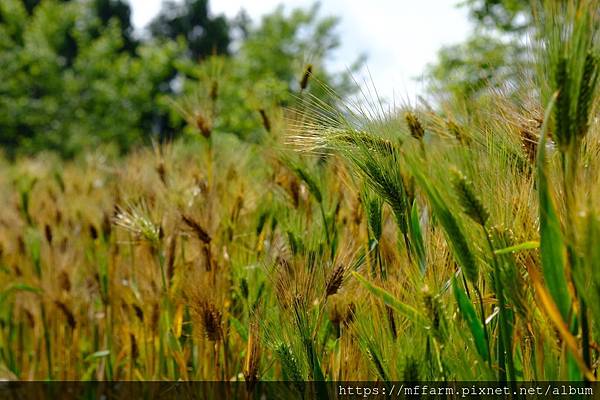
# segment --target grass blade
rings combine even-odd
[[[542,127],[537,159],[538,186],[540,221],[540,242],[542,269],[547,287],[552,298],[556,304],[564,321],[568,318],[571,301],[568,291],[565,270],[565,246],[559,220],[549,191],[548,180],[544,166],[546,158],[546,138],[549,121],[556,99],[556,94],[548,105]]]
[[[417,257],[417,261],[422,275],[425,275],[427,265],[425,247],[421,228],[419,218],[420,215],[417,203],[414,200],[411,210],[409,228],[411,238],[411,242],[414,252]]]
[[[529,241],[516,245],[511,246],[500,249],[494,250],[494,254],[499,255],[509,254],[518,252],[528,250],[536,249],[540,247],[540,243],[537,241]]]
[[[464,291],[459,287],[455,277],[453,280],[453,291],[461,313],[468,325],[474,340],[477,350],[483,361],[488,362],[490,361],[490,355],[488,349],[483,325],[478,317],[474,307]]]
[[[458,221],[438,191],[417,167],[413,163],[409,162],[413,174],[427,195],[433,210],[438,220],[442,226],[446,234],[446,238],[452,248],[454,257],[465,273],[468,279],[472,282],[476,282],[478,278],[478,268],[473,254],[470,249],[467,239]]]

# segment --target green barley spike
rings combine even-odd
[[[418,140],[422,140],[425,134],[424,128],[421,122],[416,114],[412,112],[407,112],[405,115],[405,119],[409,128],[410,133],[414,138]]]
[[[418,382],[420,378],[420,368],[418,360],[414,356],[408,355],[405,360],[405,366],[403,372],[403,381],[408,382]]]
[[[558,91],[557,104],[555,109],[556,139],[557,143],[560,148],[564,149],[571,143],[570,118],[570,100],[567,67],[567,61],[565,57],[561,57],[556,67],[555,83],[555,87]]]
[[[589,128],[589,114],[592,103],[593,95],[596,88],[596,84],[598,80],[599,59],[597,54],[593,54],[592,52],[588,52],[585,60],[577,106],[576,133],[580,138],[586,135]]]
[[[475,193],[472,183],[463,174],[458,171],[455,171],[454,188],[464,212],[474,221],[480,225],[485,226],[489,218],[489,213],[478,197]]]
[[[293,354],[292,350],[289,345],[282,343],[277,347],[276,351],[281,363],[283,377],[287,380],[290,380],[294,382],[301,382],[304,380],[296,359]]]

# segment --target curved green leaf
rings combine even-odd
[[[565,269],[565,246],[558,217],[548,187],[548,181],[545,169],[547,129],[551,113],[554,107],[556,99],[556,94],[547,108],[541,131],[540,142],[538,146],[537,165],[540,224],[540,242],[542,269],[546,285],[564,320],[567,322],[571,303],[566,280]]]
[[[403,315],[409,320],[422,327],[427,327],[429,324],[427,318],[416,309],[398,300],[391,294],[385,290],[372,284],[363,277],[354,271],[352,275],[371,293],[382,300],[387,305],[391,307]]]
[[[479,354],[485,362],[490,362],[490,357],[486,342],[484,328],[481,321],[477,315],[474,306],[468,298],[466,294],[458,285],[456,278],[453,278],[453,291],[461,314],[467,323],[473,337],[477,350]]]

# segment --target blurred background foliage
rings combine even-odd
[[[432,94],[447,100],[468,103],[474,100],[488,89],[504,87],[507,83],[518,89],[527,69],[527,35],[532,34],[532,9],[530,0],[464,0],[460,6],[469,8],[469,15],[474,24],[473,32],[464,42],[444,47],[439,51],[437,62],[427,67],[428,91]]]
[[[218,87],[219,103],[227,107],[226,117],[214,122],[218,128],[246,139],[260,139],[264,110],[269,104],[286,105],[293,101],[290,90],[298,86],[304,66],[311,64],[316,77],[344,96],[352,89],[349,72],[333,74],[325,70],[325,62],[340,43],[335,31],[337,18],[319,16],[318,7],[287,12],[279,8],[256,25],[243,15],[233,21],[211,14],[207,0],[187,0],[181,3],[165,3],[161,12],[141,35],[134,35],[129,4],[122,0],[64,1],[3,0],[0,4],[0,108],[0,144],[9,156],[52,150],[66,157],[73,157],[81,150],[108,143],[120,153],[151,139],[169,139],[181,132],[184,122],[167,99],[197,97],[199,82]],[[315,96],[325,97],[323,89],[316,88]]]
[[[359,56],[347,71],[331,71],[326,65],[341,42],[336,32],[337,18],[320,16],[318,4],[306,9],[286,10],[281,6],[255,23],[243,12],[233,19],[211,14],[208,0],[166,1],[161,11],[143,32],[134,32],[129,2],[122,0],[1,0],[0,9],[0,145],[9,157],[49,150],[68,158],[97,145],[106,145],[119,154],[138,144],[174,138],[197,116],[185,115],[186,104],[195,109],[211,102],[206,99],[218,91],[218,104],[212,104],[211,129],[232,133],[245,140],[260,141],[268,129],[269,113],[277,107],[293,104],[307,66],[315,79],[325,84],[312,85],[305,90],[329,103],[334,100],[328,86],[343,99],[358,90],[351,77],[362,65],[364,58]],[[429,94],[445,98],[473,99],[486,88],[517,80],[519,67],[525,61],[523,38],[530,25],[527,0],[467,0],[461,5],[469,8],[475,27],[472,37],[465,42],[441,49],[437,63],[429,66],[427,73]]]

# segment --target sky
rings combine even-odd
[[[418,94],[424,94],[425,84],[419,81],[427,64],[435,61],[437,52],[442,46],[456,43],[465,40],[472,28],[465,8],[455,6],[461,0],[321,0],[321,16],[335,15],[341,18],[337,31],[341,40],[341,45],[330,62],[330,68],[337,70],[344,70],[353,63],[361,53],[367,56],[366,69],[362,76],[370,76],[373,85],[381,96],[397,103],[407,100],[413,102]],[[260,20],[261,16],[275,9],[279,4],[283,4],[286,11],[298,7],[308,8],[315,2],[311,0],[210,0],[210,9],[213,14],[224,14],[232,19],[243,7],[256,24]],[[159,11],[163,0],[129,0],[132,6],[134,27],[141,30]]]

